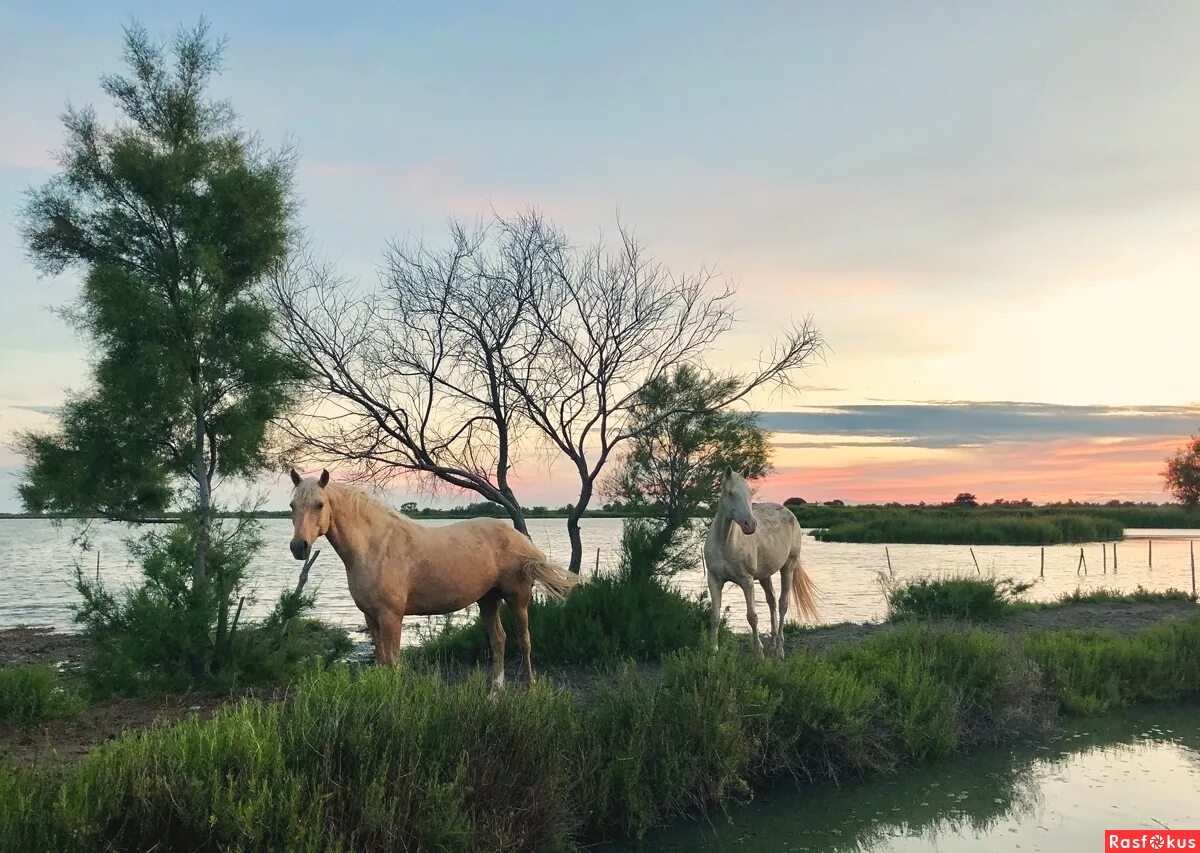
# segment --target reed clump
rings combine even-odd
[[[22,727],[46,720],[73,716],[87,704],[75,687],[65,681],[54,666],[39,664],[25,664],[0,668],[0,724]]]

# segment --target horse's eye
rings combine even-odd
[[[322,502],[317,502],[316,505],[316,509],[320,510],[324,507],[324,503]]]

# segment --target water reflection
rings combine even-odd
[[[656,832],[640,845],[608,848],[612,850],[677,851],[690,850],[883,851],[1034,851],[1101,850],[1104,829],[1153,827],[1196,828],[1200,823],[1200,716],[1195,709],[1180,708],[1076,724],[1048,743],[979,751],[957,759],[907,770],[890,779],[836,787],[822,786],[778,791],[726,814]]]

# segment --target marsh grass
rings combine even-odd
[[[0,668],[0,724],[22,727],[46,720],[73,716],[83,709],[86,703],[82,695],[66,682],[53,665],[27,664]]]
[[[880,573],[879,580],[888,605],[888,621],[897,622],[953,619],[989,622],[1023,612],[1045,610],[1077,604],[1159,604],[1197,600],[1190,594],[1174,588],[1155,592],[1139,585],[1132,593],[1103,588],[1085,591],[1081,589],[1062,594],[1054,601],[1029,601],[1021,597],[1035,584],[1002,577],[966,575],[927,577],[895,581]]]
[[[1155,603],[1195,601],[1195,597],[1190,593],[1174,588],[1163,590],[1148,590],[1139,584],[1133,592],[1126,592],[1105,588],[1101,588],[1085,591],[1081,589],[1062,594],[1057,600],[1058,604],[1088,603],[1094,604],[1133,603]]]
[[[1099,507],[1076,508],[1072,511],[1060,511],[1044,508],[1019,510],[984,507],[964,508],[879,506],[832,507],[804,506],[792,509],[806,528],[815,528],[813,534],[818,539],[835,542],[988,545],[1041,545],[1118,540],[1122,538],[1125,525],[1119,517],[1101,512]]]

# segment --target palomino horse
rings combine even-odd
[[[515,615],[525,680],[533,682],[528,613],[535,581],[553,598],[563,599],[579,579],[550,562],[530,540],[500,519],[476,518],[440,527],[428,527],[414,523],[375,498],[357,489],[330,482],[327,470],[317,478],[303,479],[292,469],[293,492],[291,504],[294,534],[290,547],[296,560],[306,559],[317,537],[325,536],[345,565],[350,593],[366,619],[379,665],[395,666],[404,615],[448,614],[476,602],[491,645],[493,688],[503,687],[505,633],[500,620],[499,605],[503,598]]]
[[[788,613],[790,597],[794,599],[800,613],[812,619],[817,617],[813,583],[800,564],[802,531],[796,516],[783,505],[771,503],[751,503],[749,487],[744,477],[728,469],[723,478],[719,497],[704,549],[709,590],[712,603],[712,644],[717,648],[723,587],[728,581],[741,587],[746,599],[747,618],[756,650],[761,654],[763,649],[758,629],[754,587],[755,580],[761,585],[770,611],[772,639],[775,653],[783,657],[783,625]],[[777,619],[775,596],[771,578],[776,572],[781,574],[781,592]]]

